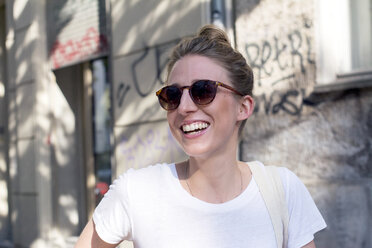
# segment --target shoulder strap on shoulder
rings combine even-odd
[[[276,167],[272,166],[267,166],[263,167],[257,162],[250,162],[249,165],[253,176],[257,184],[269,213],[273,226],[276,237],[278,248],[286,247],[288,234],[287,232],[289,219],[288,216],[288,211],[286,203],[284,191],[280,176],[278,171]]]
[[[271,173],[271,179],[272,177],[274,183],[275,189],[279,198],[277,203],[279,204],[281,213],[281,218],[283,226],[283,247],[287,247],[288,239],[288,231],[289,217],[287,204],[285,196],[283,184],[280,175],[276,166],[266,166],[266,173],[267,171],[270,176]]]

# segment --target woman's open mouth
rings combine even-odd
[[[199,133],[209,127],[209,123],[203,122],[194,122],[196,123],[186,124],[181,126],[181,130],[186,134],[190,134],[190,135]]]

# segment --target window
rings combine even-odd
[[[317,63],[317,90],[320,91],[359,87],[364,87],[367,85],[372,85],[372,0],[316,0],[316,23]]]
[[[352,50],[351,55],[351,70],[359,70],[372,69],[372,13],[372,0],[356,0],[350,1],[351,23],[351,46]]]

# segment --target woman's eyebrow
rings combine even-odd
[[[180,84],[176,82],[174,83],[170,83],[172,84],[167,83],[164,85],[169,86],[175,86],[179,87],[180,85]]]

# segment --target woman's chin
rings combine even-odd
[[[183,149],[186,154],[190,157],[201,157],[206,155],[207,154],[208,154],[209,149],[206,148],[205,145],[199,145],[201,146],[195,145],[191,145],[193,146],[183,146]]]

